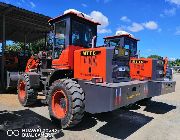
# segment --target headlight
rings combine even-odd
[[[125,54],[126,57],[127,55],[128,57],[129,53],[126,49]]]
[[[120,72],[125,71],[126,71],[125,67],[119,67],[119,71],[122,71]]]
[[[159,74],[162,75],[163,73],[163,71],[159,71]]]
[[[121,66],[117,69],[121,72],[129,71],[129,67],[125,66]]]
[[[164,65],[164,62],[162,60],[158,60],[157,63],[161,65]]]
[[[115,53],[114,51],[115,55],[117,55],[119,54],[119,50],[117,49],[115,49]]]

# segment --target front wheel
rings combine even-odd
[[[30,87],[30,85],[29,76],[26,74],[24,74],[20,76],[18,83],[18,85],[17,89],[19,102],[20,102],[22,106],[26,106],[24,107],[30,106],[36,103],[37,99],[37,91]]]
[[[50,88],[49,96],[48,98],[49,104],[48,102],[49,108],[49,112],[51,119],[53,122],[61,124],[62,128],[69,128],[74,126],[78,124],[82,119],[84,115],[85,103],[84,105],[85,98],[83,90],[77,82],[70,79],[61,79],[63,80],[58,80],[54,82]]]

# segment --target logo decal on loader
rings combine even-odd
[[[137,92],[133,93],[132,95],[128,96],[127,97],[128,101],[130,99],[132,99],[136,97],[142,95],[139,93],[135,93]]]
[[[148,61],[142,60],[131,60],[131,63],[142,64],[146,63]]]
[[[81,56],[95,56],[101,53],[101,51],[93,51],[89,50],[91,51],[87,50],[89,51],[81,51]]]

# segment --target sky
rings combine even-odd
[[[132,34],[141,41],[138,44],[138,48],[141,52],[141,56],[147,57],[152,54],[157,54],[171,59],[180,58],[180,0],[0,0],[2,2],[8,3],[25,9],[46,15],[52,17],[56,17],[63,14],[65,10],[70,9],[75,9],[89,15],[102,24],[98,28],[98,45],[103,45],[103,37],[113,35],[115,35],[117,31],[122,30],[126,31]]]

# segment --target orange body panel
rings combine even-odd
[[[150,58],[131,58],[130,62],[129,66],[130,64],[130,76],[132,79],[141,80],[150,80],[152,77],[152,59]]]
[[[82,49],[82,47],[76,46],[69,46],[64,50],[63,50],[61,55],[60,55],[58,59],[54,59],[52,62],[52,67],[56,69],[74,69],[74,51],[77,50]]]
[[[34,69],[38,67],[39,63],[39,59],[35,59],[34,55],[33,57],[32,55],[31,57],[28,61],[26,67],[25,72],[29,72],[31,70],[29,69]]]
[[[91,48],[89,49],[83,49],[75,51],[74,56],[75,57],[74,62],[74,78],[76,78],[84,80],[92,80],[94,78],[102,78],[102,82],[106,81],[106,48]]]

